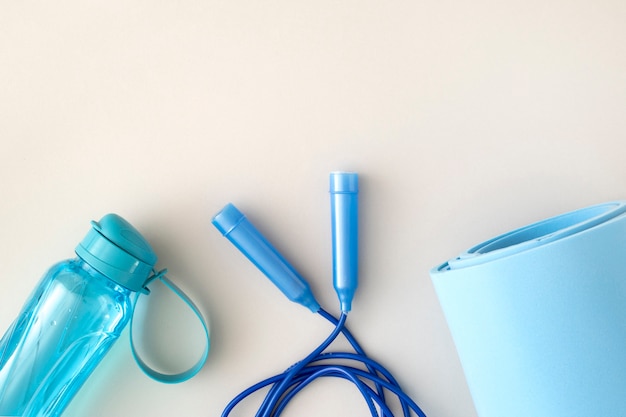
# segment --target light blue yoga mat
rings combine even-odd
[[[433,269],[431,276],[455,343],[479,417],[625,417],[626,410],[626,202],[620,201],[593,206],[536,223],[502,235],[476,246],[459,256]]]

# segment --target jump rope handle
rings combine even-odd
[[[212,222],[214,226],[282,291],[287,298],[308,308],[313,312],[319,312],[320,306],[314,297],[308,284],[302,277],[238,209],[234,205],[229,203],[213,218]]]
[[[333,172],[330,176],[331,216],[333,264],[333,284],[340,302],[341,311],[346,313],[351,310],[352,301],[358,285],[358,179],[357,173]]]

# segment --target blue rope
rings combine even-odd
[[[254,384],[236,396],[224,409],[221,417],[227,417],[239,403],[258,391],[270,387],[255,416],[260,417],[279,417],[292,398],[318,378],[327,377],[339,378],[352,382],[364,398],[372,417],[395,417],[386,399],[385,393],[392,394],[401,406],[403,417],[410,417],[413,413],[419,417],[427,417],[420,408],[402,389],[390,372],[377,362],[368,357],[354,337],[345,326],[348,313],[342,313],[338,319],[321,308],[318,313],[334,325],[334,330],[321,344],[302,360],[293,365],[284,372]],[[355,352],[325,352],[341,333],[353,348]],[[348,364],[338,364],[339,360]]]

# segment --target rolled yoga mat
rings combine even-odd
[[[482,417],[625,417],[626,410],[626,200],[592,206],[542,221],[496,237],[472,248],[459,256],[431,270],[431,277],[457,349],[478,415]]]

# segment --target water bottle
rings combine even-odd
[[[108,214],[98,222],[92,222],[92,227],[76,249],[76,258],[60,262],[47,271],[0,342],[0,416],[44,417],[59,416],[82,385],[114,343],[131,318],[135,299],[140,292],[145,292],[146,283],[154,276],[154,266],[158,258],[152,248],[136,229],[118,215]]]

